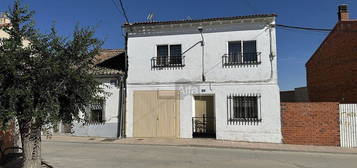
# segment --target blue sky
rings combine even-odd
[[[169,0],[123,0],[130,22],[145,21],[147,16],[151,12],[155,14],[154,20],[178,20],[187,18],[188,16],[194,19],[214,17],[232,16],[236,16],[252,14],[273,13],[278,14],[277,23],[281,24],[310,27],[327,28],[332,28],[335,24],[337,20],[337,6],[343,3],[348,4],[351,18],[357,19],[357,0],[246,0]],[[32,9],[36,11],[35,19],[38,27],[45,32],[49,30],[51,24],[55,23],[60,33],[65,36],[70,35],[77,23],[83,26],[96,26],[96,36],[101,39],[105,40],[103,48],[122,48],[124,47],[121,29],[121,25],[125,20],[113,4],[112,0],[21,0]],[[277,36],[279,81],[281,90],[286,90],[306,85],[305,63],[327,35],[328,33],[293,30],[277,29]],[[0,11],[6,11],[9,6],[13,4],[13,0],[1,0]]]

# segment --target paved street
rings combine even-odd
[[[334,168],[338,167],[349,168],[355,168],[357,163],[357,155],[353,154],[328,154],[316,153],[294,152],[266,151],[255,150],[235,149],[195,147],[184,147],[166,146],[144,145],[112,144],[82,143],[62,142],[43,142],[43,157],[46,162],[56,168],[112,168],[137,168],[141,167],[152,168],[166,168],[170,167],[181,168],[219,168],[228,167],[251,168],[269,167],[280,168],[324,168],[329,167]]]

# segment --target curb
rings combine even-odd
[[[304,150],[284,149],[264,148],[245,147],[231,146],[233,147],[225,146],[203,145],[184,144],[180,145],[174,144],[159,144],[149,143],[145,144],[137,143],[125,143],[105,142],[87,142],[73,141],[69,141],[43,140],[43,142],[47,142],[51,143],[52,142],[57,143],[55,142],[62,143],[73,143],[92,144],[108,144],[127,145],[134,145],[153,146],[159,146],[178,147],[193,147],[202,148],[221,149],[239,149],[243,150],[260,151],[268,151],[287,152],[295,152],[310,153],[329,154],[333,154],[352,155],[356,155],[357,153],[357,152],[348,152],[328,151],[308,150]]]

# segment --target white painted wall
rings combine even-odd
[[[180,137],[185,138],[192,138],[192,119],[194,112],[194,101],[193,96],[199,94],[209,94],[215,96],[216,130],[217,139],[248,141],[261,142],[272,142],[281,143],[280,105],[279,88],[277,82],[276,47],[275,28],[272,28],[271,35],[272,47],[270,44],[269,24],[274,24],[274,19],[270,18],[259,22],[245,21],[237,23],[226,23],[218,24],[200,23],[185,25],[168,26],[160,28],[151,28],[148,26],[139,31],[134,28],[135,33],[129,33],[128,46],[128,60],[129,66],[128,73],[126,133],[128,137],[133,137],[133,92],[137,90],[180,90],[182,98],[180,102]],[[257,125],[227,125],[227,114],[226,99],[228,95],[233,93],[260,93],[262,96],[262,122]],[[205,47],[205,70],[206,82],[201,81],[202,66],[201,59],[202,49],[199,44],[191,50],[184,54],[186,66],[181,69],[162,69],[164,70],[151,69],[151,58],[156,56],[156,46],[163,44],[181,44],[184,51],[202,39],[197,30],[197,26],[202,26],[204,31]],[[257,40],[257,51],[262,53],[261,57],[262,63],[256,66],[222,67],[222,56],[228,53],[228,41],[244,41],[246,40]],[[271,61],[269,60],[270,47],[275,58]]]
[[[128,86],[127,109],[127,128],[126,133],[128,137],[133,137],[133,92],[136,90],[179,90],[181,99],[180,102],[180,138],[192,138],[192,119],[194,111],[194,101],[193,97],[196,95],[214,95],[216,123],[216,133],[217,139],[228,140],[248,141],[255,142],[265,142],[280,143],[282,138],[281,134],[280,111],[280,102],[279,89],[277,85],[269,85],[251,84],[253,85],[231,83],[223,84],[198,84],[194,85],[184,84],[157,85],[143,86]],[[262,121],[257,125],[227,125],[227,95],[233,93],[240,94],[253,93],[257,93],[261,94],[261,107]],[[202,89],[206,91],[202,93]]]
[[[103,79],[99,79],[102,83],[101,87],[103,87],[104,91],[110,94],[106,99],[104,107],[105,108],[104,117],[104,118],[106,122],[102,124],[97,124],[83,125],[83,123],[74,123],[72,130],[74,136],[86,136],[107,137],[113,138],[117,137],[118,121],[118,115],[119,101],[120,95],[119,93],[120,89],[114,84],[110,82],[118,80],[114,78],[101,78]]]
[[[270,79],[270,60],[269,62],[270,46],[269,33],[266,23],[258,23],[242,24],[237,24],[222,26],[214,26],[204,27],[205,49],[205,71],[207,81],[223,82],[226,81],[244,81]],[[156,57],[156,46],[162,44],[181,44],[184,51],[202,39],[197,30],[197,26],[183,29],[179,34],[171,34],[171,32],[167,31],[155,36],[141,35],[143,36],[136,35],[128,39],[128,60],[129,64],[128,79],[128,84],[137,83],[177,82],[188,81],[201,81],[201,69],[202,65],[201,60],[202,51],[200,45],[198,45],[184,55],[186,64],[185,68],[174,70],[151,70],[151,58]],[[262,64],[254,67],[230,68],[223,68],[221,61],[223,55],[228,53],[228,41],[238,41],[241,40],[257,40],[257,51],[262,53]],[[274,78],[270,83],[277,83],[276,62],[276,58],[273,62],[274,74]],[[273,42],[273,52],[276,56],[275,37],[275,30],[274,27],[272,32]]]

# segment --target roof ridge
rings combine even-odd
[[[251,18],[270,17],[277,17],[278,15],[274,13],[270,13],[272,14],[256,14],[250,15],[236,16],[218,17],[209,18],[195,19],[190,19],[176,20],[158,21],[154,21],[148,22],[150,21],[143,22],[124,23],[123,27],[139,25],[143,25],[158,24],[173,24],[184,23],[197,22],[212,21],[225,20],[240,19]]]

